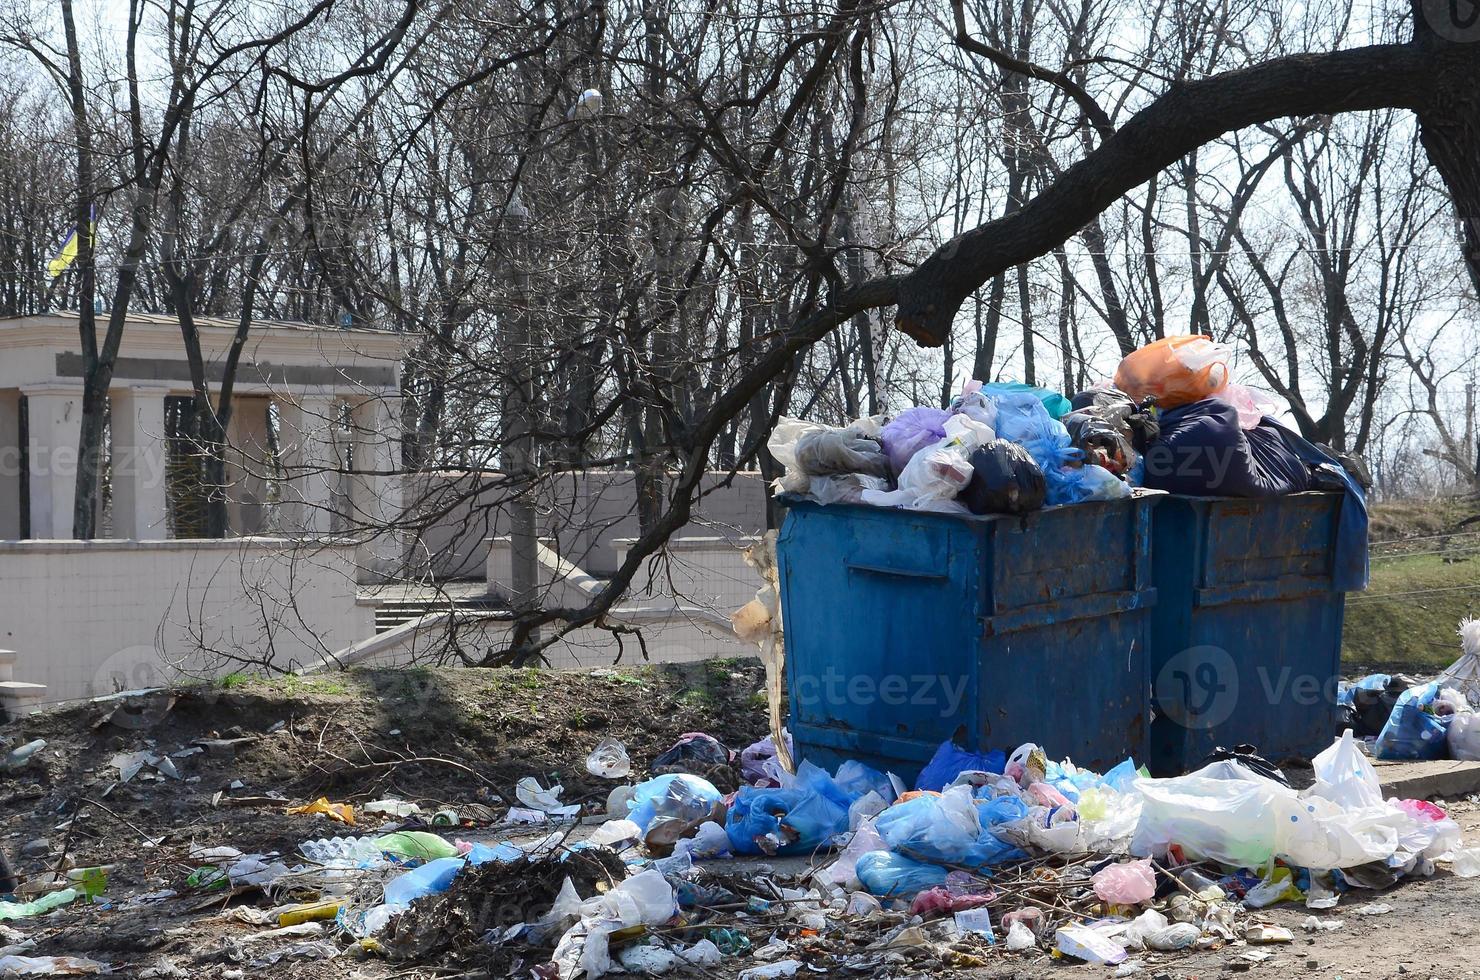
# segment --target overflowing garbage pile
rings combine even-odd
[[[1386,910],[1367,893],[1448,864],[1455,875],[1480,876],[1480,849],[1464,849],[1458,827],[1439,806],[1417,800],[1383,800],[1376,774],[1349,732],[1314,759],[1315,785],[1297,793],[1277,769],[1256,757],[1229,757],[1184,776],[1153,780],[1130,759],[1101,774],[1051,760],[1037,744],[979,754],[945,742],[909,789],[895,776],[850,760],[831,773],[805,761],[787,773],[770,738],[735,754],[709,735],[688,734],[653,766],[662,773],[635,781],[622,743],[607,738],[590,753],[587,770],[614,782],[600,826],[579,825],[560,788],[525,779],[502,823],[511,839],[518,823],[538,839],[469,840],[407,803],[388,798],[356,809],[321,799],[298,809],[345,828],[384,819],[400,830],[309,840],[293,856],[248,854],[229,847],[197,848],[193,888],[230,895],[260,887],[271,907],[239,905],[226,912],[277,942],[273,957],[377,956],[400,962],[459,962],[511,975],[563,980],[611,973],[728,972],[750,980],[823,972],[988,964],[990,957],[1066,957],[1138,972],[1142,957],[1232,946],[1257,959],[1259,946],[1294,940],[1260,910],[1283,902],[1307,907],[1306,930],[1339,929],[1340,919],[1321,918],[1343,902],[1364,915]],[[83,875],[75,887],[46,898],[48,909],[77,900],[91,887]],[[701,773],[729,773],[739,788],[724,793]],[[45,911],[0,905],[0,917]],[[795,857],[790,873],[770,865]]]
[[[1342,709],[1341,724],[1369,741],[1372,756],[1386,760],[1431,760],[1445,758],[1480,762],[1480,620],[1468,619],[1460,624],[1462,656],[1432,680],[1421,681],[1406,675],[1371,674],[1340,686],[1337,697]]]
[[[1268,397],[1231,380],[1229,351],[1205,336],[1160,339],[1127,355],[1109,382],[1066,397],[1057,392],[1016,383],[968,382],[947,409],[914,406],[888,419],[878,415],[835,428],[790,418],[781,418],[767,446],[786,471],[776,490],[830,502],[973,514],[1022,513],[1048,506],[1121,498],[1141,487],[1191,495],[1264,497],[1325,488],[1356,497],[1353,517],[1366,532],[1363,488],[1371,484],[1361,460],[1310,443],[1271,417],[1276,408]]]

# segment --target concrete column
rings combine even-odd
[[[402,558],[402,535],[397,526],[403,519],[402,487],[399,472],[401,465],[400,399],[387,395],[356,403],[352,409],[353,465],[350,494],[352,532],[370,532],[360,554],[360,566],[377,574],[392,571]]]
[[[28,449],[31,537],[38,539],[71,539],[74,533],[73,518],[82,407],[82,386],[50,385],[22,388],[28,403]]]
[[[314,535],[326,535],[333,530],[333,516],[340,490],[342,467],[335,436],[340,402],[336,396],[301,396],[294,400],[281,400],[277,402],[280,422],[279,444],[288,481],[283,491],[284,529]]]
[[[140,387],[111,390],[113,525],[117,537],[136,540],[163,540],[169,537],[167,481],[167,449],[164,412],[167,389]]]
[[[227,434],[227,460],[228,506],[233,532],[245,536],[260,534],[265,527],[268,479],[267,474],[272,463],[268,437],[268,413],[269,399],[248,395],[235,397]]]
[[[0,391],[0,540],[16,539],[20,537],[21,469],[21,457],[19,415],[19,391]]]

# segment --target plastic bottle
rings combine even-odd
[[[300,847],[301,853],[310,860],[323,865],[333,861],[374,862],[381,859],[381,849],[375,839],[364,837],[354,837],[346,838],[337,836],[332,838],[322,839],[304,842]]]
[[[1195,893],[1198,898],[1207,901],[1215,901],[1225,898],[1226,894],[1220,886],[1210,878],[1193,868],[1185,868],[1177,873],[1178,879]]]
[[[341,901],[322,901],[314,903],[295,906],[280,913],[278,923],[281,928],[308,922],[332,920],[337,916],[343,904]]]

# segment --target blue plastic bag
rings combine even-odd
[[[1438,693],[1438,681],[1410,688],[1399,697],[1373,748],[1374,758],[1389,760],[1431,760],[1443,757],[1446,751],[1447,732],[1451,718],[1433,714],[1428,710]]]
[[[1112,490],[1097,470],[1119,483],[1119,479],[1097,467],[1093,470],[1079,465],[1084,454],[1073,446],[1070,435],[1063,424],[1051,416],[1038,399],[1030,393],[1008,393],[997,397],[997,432],[999,436],[1022,445],[1043,471],[1047,487],[1046,504],[1051,506],[1074,503],[1089,499],[1101,499]]]
[[[411,871],[406,872],[386,882],[383,889],[386,904],[396,906],[408,905],[416,899],[431,894],[440,893],[450,888],[453,880],[466,864],[466,859],[459,857],[448,857],[430,861]]]
[[[892,851],[904,853],[921,860],[962,865],[981,832],[974,805],[968,794],[958,789],[949,797],[922,795],[889,807],[875,818],[874,830]]]
[[[1073,465],[1067,464],[1044,469],[1047,492],[1045,499],[1049,505],[1074,504],[1094,500],[1111,500],[1131,496],[1131,485],[1104,468],[1095,464]]]
[[[878,897],[910,898],[922,891],[944,885],[948,872],[942,867],[921,862],[887,851],[872,851],[860,856],[856,866],[856,876],[868,892]]]
[[[728,811],[725,828],[736,854],[807,854],[828,843],[832,837],[849,829],[849,807],[855,798],[843,791],[825,771],[804,761],[792,786],[780,788],[741,787]]]
[[[1006,755],[1002,750],[993,750],[986,753],[975,753],[957,746],[953,741],[947,740],[937,750],[932,758],[921,771],[915,785],[915,789],[940,792],[964,771],[982,771],[1000,775],[1005,771]]]
[[[1004,823],[1012,822],[1027,817],[1029,810],[1028,804],[1018,797],[1010,796],[1001,796],[993,798],[978,800],[976,804],[980,826],[985,830]]]
[[[856,760],[848,760],[840,765],[834,778],[834,782],[849,798],[850,803],[864,796],[870,791],[875,792],[887,803],[892,803],[896,796],[894,787],[888,776]]]
[[[983,385],[980,390],[990,396],[998,396],[1006,394],[1030,394],[1039,400],[1050,417],[1056,420],[1073,410],[1071,401],[1059,392],[1031,386],[1021,382],[998,382]]]
[[[1003,841],[990,832],[983,832],[969,850],[960,864],[975,869],[1026,860],[1030,856],[1018,847]]]
[[[645,833],[656,816],[671,816],[690,822],[700,820],[712,812],[715,803],[724,798],[713,785],[700,777],[685,773],[663,774],[639,784],[633,790],[632,807],[628,817]]]
[[[1140,774],[1131,758],[1127,758],[1105,773],[1101,779],[1100,784],[1117,792],[1124,793],[1130,790],[1135,779],[1140,778]]]

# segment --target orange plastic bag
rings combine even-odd
[[[1153,397],[1160,408],[1173,408],[1206,398],[1225,389],[1229,381],[1228,351],[1205,335],[1166,337],[1133,351],[1122,360],[1115,374],[1115,385],[1138,402]]]

